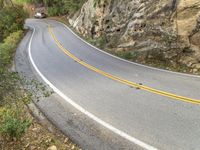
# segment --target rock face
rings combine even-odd
[[[187,66],[191,71],[200,69],[200,0],[88,0],[83,6],[81,10],[70,20],[71,25],[80,33],[84,36],[88,37],[89,36],[95,39],[100,39],[105,49],[114,53],[125,53],[130,55],[129,59],[143,63],[157,63],[175,67],[182,65]]]

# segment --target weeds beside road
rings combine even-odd
[[[14,68],[13,61],[18,44],[24,36],[23,26],[25,18],[28,16],[21,6],[14,6],[6,5],[0,9],[0,150],[7,150],[30,149],[32,150],[37,149],[45,150],[51,148],[62,150],[80,149],[61,133],[54,128],[52,133],[47,129],[50,125],[52,129],[53,128],[51,124],[45,122],[45,126],[31,115],[32,113],[27,105],[32,101],[33,98],[39,99],[37,92],[40,91],[39,95],[43,94],[44,97],[48,97],[51,93],[51,92],[45,90],[45,86],[40,83],[36,81],[27,81],[16,72]],[[29,86],[34,86],[35,91],[32,89],[28,89],[24,88],[26,84],[32,84]]]

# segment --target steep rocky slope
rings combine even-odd
[[[70,24],[81,34],[86,37],[91,37],[99,42],[101,47],[111,52],[131,60],[138,62],[151,64],[162,67],[178,68],[183,71],[189,70],[191,72],[195,73],[200,71],[200,0],[88,0],[83,6],[81,10],[70,20]]]

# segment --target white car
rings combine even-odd
[[[37,12],[34,16],[34,17],[39,19],[46,18],[48,16],[44,13]]]

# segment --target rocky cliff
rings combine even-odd
[[[90,37],[94,40],[98,41],[100,46],[110,52],[134,61],[147,64],[150,64],[162,67],[175,68],[184,71],[196,73],[200,70],[200,0],[88,0],[83,6],[81,10],[70,20],[70,24],[81,34],[86,37]]]

